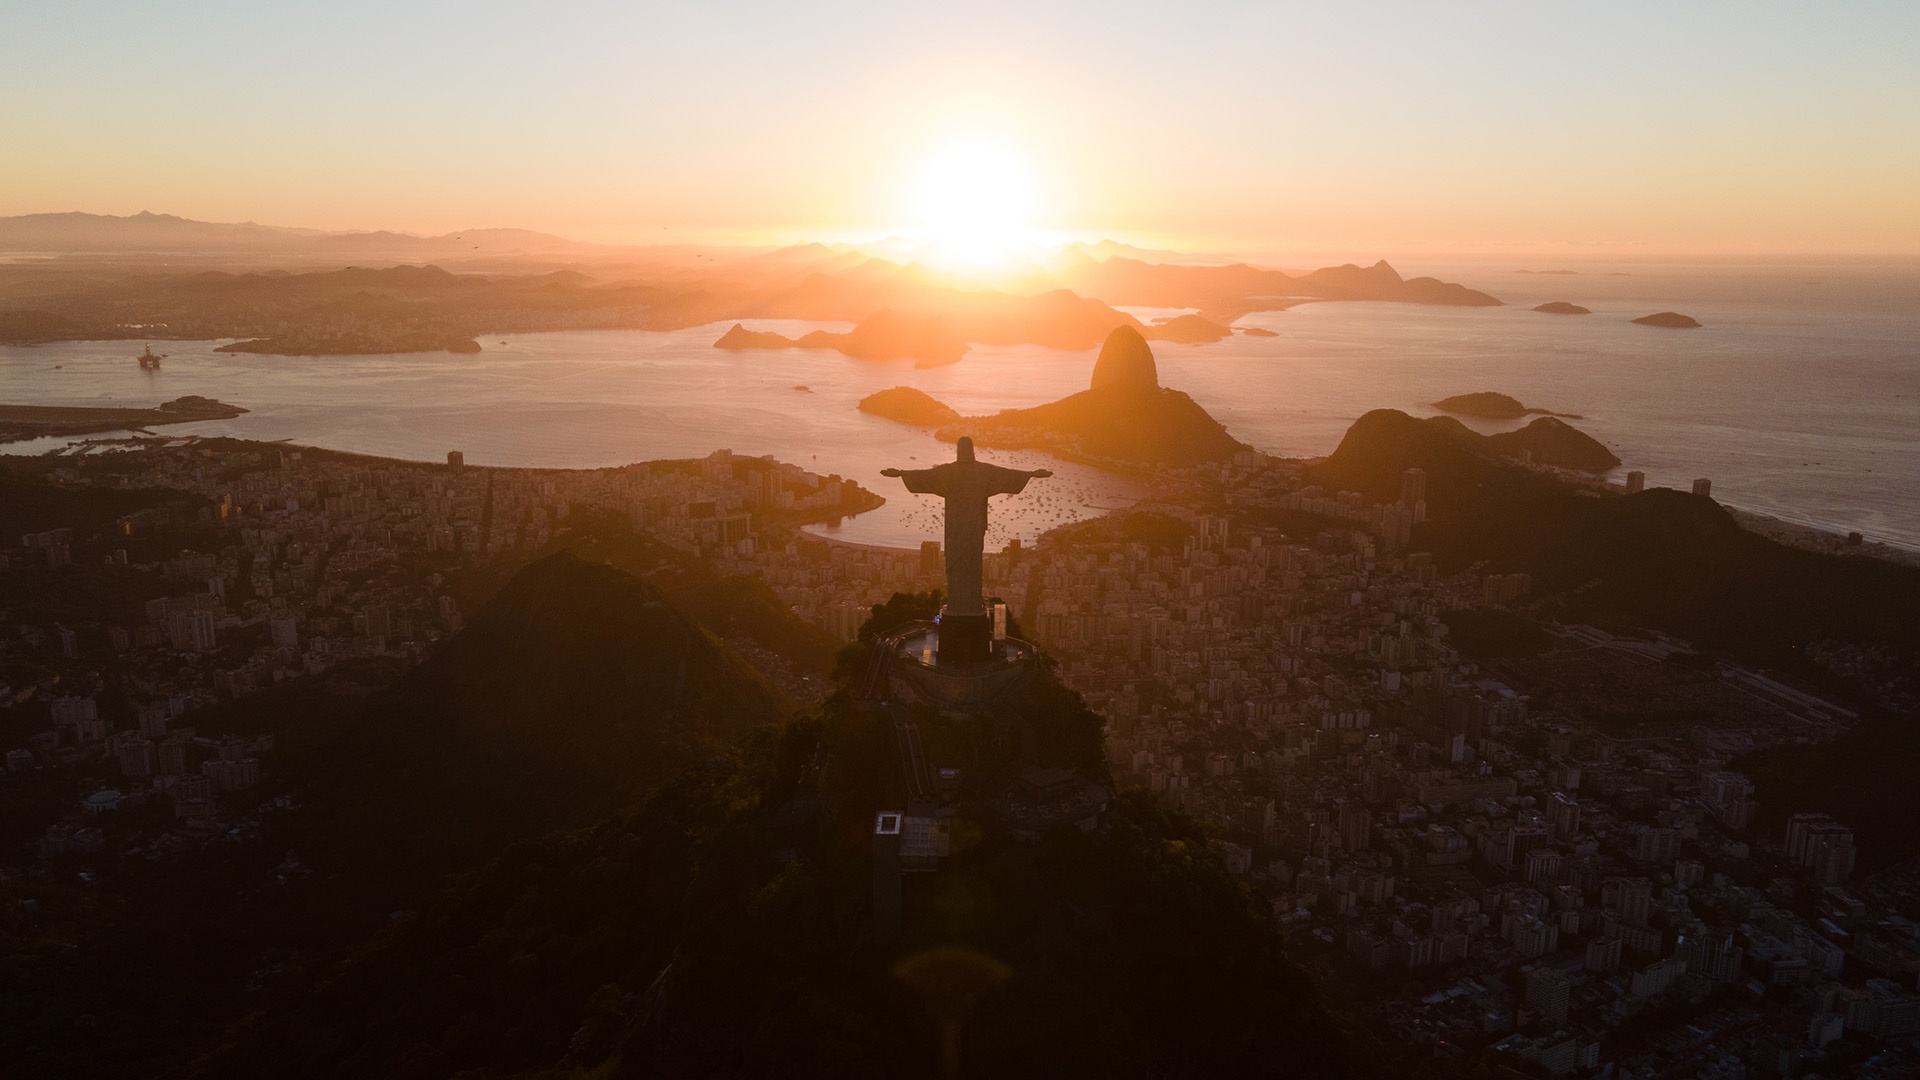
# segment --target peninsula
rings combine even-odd
[[[0,443],[42,437],[75,435],[213,420],[230,419],[246,413],[247,409],[200,396],[188,395],[148,408],[40,406],[28,405],[0,405]]]
[[[1157,384],[1157,364],[1141,331],[1123,325],[1110,332],[1096,361],[1089,389],[1052,403],[985,416],[964,417],[922,392],[902,387],[871,395],[860,403],[861,410],[919,426],[936,426],[936,437],[953,443],[968,435],[979,445],[1007,449],[1043,449],[1063,458],[1121,466],[1186,466],[1224,460],[1247,448],[1186,394]]]
[[[331,333],[314,330],[284,336],[236,341],[216,348],[215,352],[292,356],[366,355],[442,352],[461,354],[479,353],[483,350],[473,336],[433,331],[357,331]]]
[[[772,332],[752,331],[737,323],[713,345],[717,348],[732,350],[767,349],[833,349],[856,359],[884,361],[912,358],[920,369],[955,363],[971,348],[944,320],[936,316],[903,316],[884,309],[865,320],[849,332],[812,331],[796,339]]]

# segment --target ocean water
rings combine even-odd
[[[1920,549],[1920,268],[1803,262],[1725,266],[1647,265],[1625,273],[1588,265],[1578,274],[1522,275],[1486,264],[1400,269],[1462,280],[1508,300],[1506,308],[1451,309],[1380,303],[1316,303],[1239,320],[1277,333],[1198,346],[1155,345],[1163,384],[1187,391],[1243,441],[1282,456],[1326,455],[1357,416],[1376,407],[1431,415],[1430,402],[1455,393],[1497,389],[1533,406],[1569,414],[1657,487],[1711,478],[1716,499],[1744,509]],[[710,348],[726,324],[673,332],[581,331],[487,337],[482,354],[307,358],[215,353],[218,342],[155,343],[168,357],[158,374],[136,369],[137,343],[97,342],[0,349],[0,401],[26,404],[149,405],[185,394],[203,394],[253,410],[237,419],[166,427],[162,434],[232,434],[427,461],[459,448],[475,465],[590,467],[732,449],[848,476],[889,497],[888,506],[822,531],[856,542],[905,546],[940,534],[937,501],[907,493],[879,469],[927,466],[952,455],[927,433],[858,413],[856,401],[878,388],[912,385],[969,414],[1050,401],[1086,387],[1095,354],[1028,347],[978,348],[959,364],[937,369],[858,361],[827,351],[727,352]],[[991,546],[1134,501],[1145,493],[1134,481],[1037,454],[987,451],[989,460],[1058,474],[996,504]],[[1668,330],[1632,325],[1630,318],[1668,308],[1696,316],[1702,329]],[[1548,316],[1528,309],[1549,298],[1591,306],[1592,316]],[[765,321],[754,326],[794,334],[822,325]],[[45,441],[0,447],[14,453],[46,449]],[[1474,422],[1487,432],[1516,425]]]

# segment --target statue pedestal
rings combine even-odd
[[[943,611],[939,618],[937,659],[941,666],[960,666],[984,663],[992,657],[992,617],[986,614],[956,615]]]
[[[982,662],[956,664],[942,654],[950,652],[953,644],[951,635],[946,643],[939,640],[945,625],[940,630],[930,629],[901,641],[889,669],[888,694],[893,703],[911,705],[931,705],[950,717],[989,713],[1002,696],[1025,681],[1037,663],[1037,654],[1032,646],[1012,638],[1006,640]]]

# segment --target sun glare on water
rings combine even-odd
[[[983,140],[951,143],[929,158],[921,175],[915,207],[923,235],[937,244],[941,260],[972,269],[1006,265],[1032,240],[1031,221],[1034,210],[1035,190],[1030,171],[1019,157],[1004,147]]]

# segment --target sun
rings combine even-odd
[[[982,266],[1006,262],[1031,240],[1031,224],[1036,194],[1031,172],[1024,161],[1009,149],[991,141],[973,139],[950,142],[928,157],[921,174],[915,204],[921,234],[937,243],[943,258],[963,265]]]

